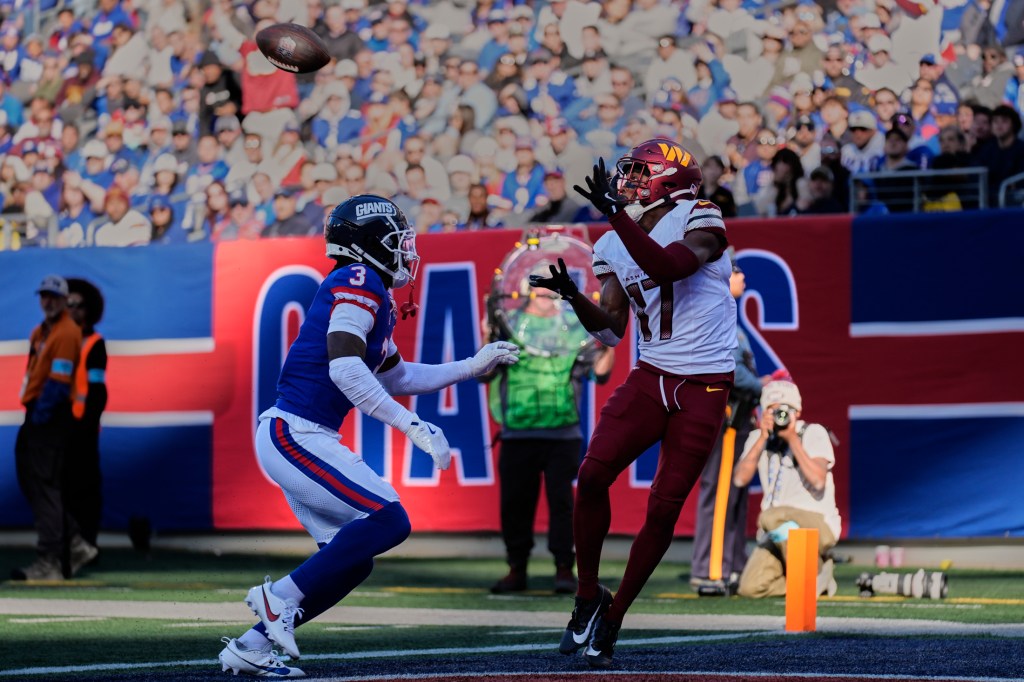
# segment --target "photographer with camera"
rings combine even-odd
[[[755,598],[781,596],[786,594],[785,562],[788,533],[792,528],[817,528],[819,532],[819,560],[818,593],[834,594],[837,586],[832,576],[832,559],[825,560],[826,553],[836,544],[841,532],[841,519],[835,500],[835,489],[831,471],[835,462],[831,435],[825,426],[801,421],[802,401],[798,387],[791,381],[779,380],[770,382],[764,387],[760,401],[762,412],[759,431],[749,436],[741,458],[734,471],[733,482],[738,487],[747,486],[757,471],[763,488],[763,495],[758,523],[758,543],[740,578],[739,595]]]

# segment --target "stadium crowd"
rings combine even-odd
[[[780,215],[849,211],[851,173],[986,166],[989,205],[997,203],[1001,180],[1024,171],[1020,113],[1024,102],[1024,3],[1001,0],[526,0],[386,0],[98,0],[0,3],[0,190],[7,229],[0,247],[135,245],[320,233],[325,212],[351,195],[368,192],[394,199],[421,233],[598,219],[573,191],[599,156],[613,161],[642,141],[661,135],[683,144],[705,169],[705,193],[722,205],[726,215]],[[274,68],[256,48],[254,33],[275,22],[303,23],[322,37],[333,60],[317,73],[296,75]],[[857,205],[871,212],[909,210],[907,180],[856,181]],[[926,211],[975,207],[948,184],[933,183],[919,207]]]

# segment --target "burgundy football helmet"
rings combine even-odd
[[[654,138],[635,147],[617,162],[615,175],[612,180],[613,187],[622,199],[627,203],[626,210],[635,219],[650,209],[666,204],[673,204],[682,199],[695,199],[702,182],[702,174],[699,164],[692,154],[671,140],[664,138]]]

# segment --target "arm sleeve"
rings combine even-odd
[[[679,242],[673,242],[664,248],[652,238],[631,218],[623,211],[618,211],[610,218],[610,222],[629,253],[634,259],[639,267],[646,272],[657,284],[664,284],[683,279],[697,272],[701,264],[695,253],[687,246]]]
[[[382,422],[390,425],[404,432],[408,432],[416,416],[394,400],[374,376],[361,358],[354,356],[347,356],[332,360],[328,368],[332,380],[358,410]]]
[[[464,360],[454,362],[434,365],[401,361],[393,368],[377,375],[379,381],[391,396],[418,395],[436,391],[455,383],[473,378],[469,361]]]

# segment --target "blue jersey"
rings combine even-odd
[[[298,337],[290,348],[278,381],[277,408],[334,430],[339,430],[344,419],[354,406],[330,378],[327,345],[328,332],[346,331],[364,338],[366,343],[365,364],[374,373],[387,358],[397,318],[393,299],[377,272],[361,264],[351,264],[332,271],[322,283],[300,329]]]

